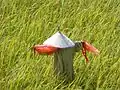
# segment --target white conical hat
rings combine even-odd
[[[63,48],[74,47],[75,45],[70,39],[60,32],[59,31],[45,41],[43,44],[46,45],[55,46],[53,47]]]

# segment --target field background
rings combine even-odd
[[[88,90],[120,90],[120,0],[0,0],[0,90],[51,90],[55,89],[76,90],[81,90],[79,89]],[[75,80],[70,83],[65,85],[62,81],[56,80],[53,74],[53,56],[34,55],[31,47],[36,44],[42,44],[44,40],[45,40],[57,31],[57,26],[60,26],[60,31],[66,35],[73,40],[86,40],[91,43],[100,50],[100,56],[94,56],[90,53],[87,53],[91,63],[87,64],[85,63],[84,58],[80,52],[76,54],[74,61]]]

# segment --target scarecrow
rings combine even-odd
[[[64,77],[64,80],[68,81],[70,80],[71,82],[74,78],[73,62],[74,57],[76,52],[80,51],[81,49],[83,56],[84,56],[87,63],[89,62],[89,61],[86,55],[86,51],[93,52],[94,54],[98,54],[99,53],[98,49],[97,49],[93,46],[87,42],[85,41],[75,41],[75,42],[71,40],[66,36],[60,32],[59,31],[45,41],[43,44],[44,45],[36,45],[33,47],[34,51],[40,54],[45,54],[49,55],[54,54],[54,71],[57,76]]]

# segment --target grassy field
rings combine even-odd
[[[55,89],[76,90],[81,90],[79,89],[88,90],[120,90],[120,0],[0,0],[0,90],[51,90]],[[53,56],[34,55],[31,47],[36,44],[42,44],[44,40],[45,40],[57,31],[57,26],[60,26],[60,31],[66,35],[73,40],[86,40],[91,43],[100,50],[100,55],[96,57],[89,53],[87,53],[90,60],[90,64],[86,64],[82,55],[81,52],[77,53],[74,60],[74,65],[75,77],[74,81],[68,84],[65,84],[61,81],[57,80],[53,74]]]

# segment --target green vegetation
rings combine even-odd
[[[120,0],[0,0],[0,90],[51,90],[55,89],[76,90],[82,89],[87,90],[116,90],[120,89]],[[81,52],[77,53],[74,60],[74,65],[75,77],[74,81],[70,83],[65,85],[62,81],[57,80],[53,74],[52,64],[53,62],[53,56],[34,55],[34,54],[31,48],[34,44],[40,44],[49,37],[56,32],[59,25],[60,25],[60,31],[66,35],[73,40],[86,40],[91,43],[100,50],[100,56],[94,56],[89,53],[87,53],[90,60],[90,64],[85,64],[84,58],[81,54]]]

